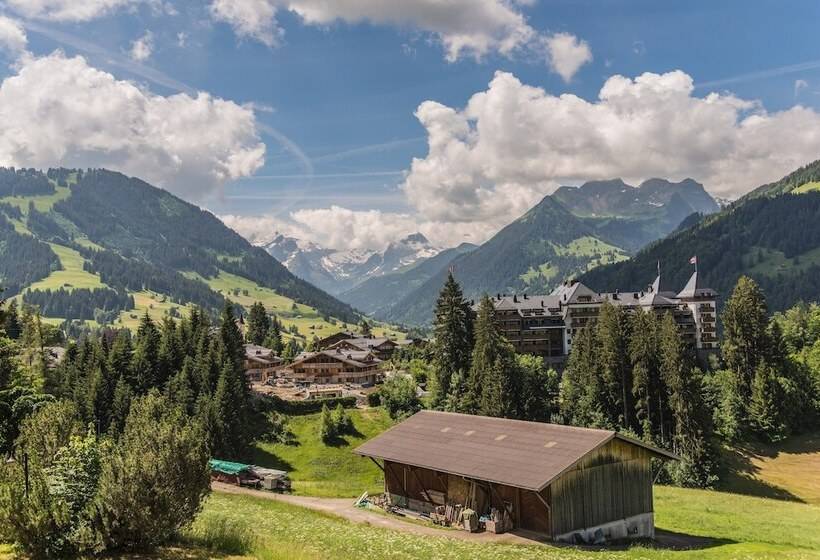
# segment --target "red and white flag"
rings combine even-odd
[[[694,256],[689,259],[689,264],[696,265],[697,265],[697,256]]]

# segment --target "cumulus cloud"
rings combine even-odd
[[[210,6],[211,15],[217,21],[228,23],[239,37],[254,39],[270,47],[277,46],[283,34],[275,18],[277,8],[275,0],[213,0]]]
[[[135,6],[139,4],[147,4],[159,9],[163,7],[161,0],[5,0],[5,4],[10,8],[25,17],[57,21],[89,21],[109,14],[119,9]]]
[[[767,112],[760,104],[725,93],[711,93],[703,97],[694,97],[692,78],[680,70],[663,74],[645,73],[634,79],[615,75],[605,82],[596,101],[588,101],[571,94],[557,96],[524,84],[510,73],[498,72],[485,91],[474,94],[462,110],[431,101],[423,102],[415,113],[428,134],[428,155],[414,160],[403,187],[409,202],[426,218],[442,222],[499,220],[510,221],[561,184],[576,184],[588,180],[620,177],[633,182],[656,176],[678,179],[691,176],[704,183],[708,190],[720,196],[737,196],[759,185],[778,178],[820,155],[820,114],[801,105],[779,112]]]
[[[0,85],[0,165],[42,167],[63,165],[73,167],[107,167],[138,176],[189,198],[199,199],[218,190],[227,181],[253,174],[264,162],[265,146],[259,140],[253,110],[205,93],[159,96],[90,66],[83,57],[68,58],[59,51],[43,58],[25,57],[19,63],[16,74],[6,78]]]
[[[154,41],[152,31],[147,31],[144,35],[135,40],[131,44],[131,48],[129,54],[132,59],[138,62],[142,62],[150,58],[153,53],[154,47]]]
[[[545,39],[545,43],[550,64],[554,71],[562,77],[565,82],[569,82],[581,67],[593,59],[592,52],[587,42],[579,39],[574,35],[567,33],[557,33]]]
[[[0,15],[0,52],[6,52],[12,55],[18,54],[24,51],[27,45],[27,36],[22,26],[16,21],[6,16]]]
[[[501,0],[406,0],[388,2],[381,0],[231,0],[212,0],[210,6],[212,16],[216,20],[230,24],[239,36],[255,39],[271,47],[277,45],[283,33],[276,19],[278,10],[286,10],[296,14],[308,25],[326,26],[338,21],[352,24],[366,22],[378,25],[390,25],[420,30],[435,38],[444,48],[446,60],[453,62],[463,57],[481,58],[490,53],[512,56],[516,51],[542,53],[546,46],[551,67],[567,81],[585,63],[593,59],[588,44],[567,33],[545,36],[530,26],[520,8],[533,4],[528,0],[515,1]]]

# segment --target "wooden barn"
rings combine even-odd
[[[445,506],[465,506],[482,515],[500,511],[508,512],[512,528],[533,531],[557,541],[578,542],[599,542],[618,539],[654,536],[653,499],[651,458],[678,459],[673,454],[611,431],[433,411],[422,411],[357,448],[356,453],[373,459],[384,471],[386,499],[392,504],[424,514],[432,514]]]

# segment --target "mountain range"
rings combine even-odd
[[[332,251],[298,239],[279,235],[265,248],[296,275],[317,285],[358,309],[382,319],[411,325],[429,321],[435,296],[448,269],[454,267],[469,296],[476,296],[483,291],[499,292],[546,291],[566,277],[580,274],[596,266],[625,259],[643,246],[672,232],[685,220],[718,211],[720,207],[699,183],[689,179],[677,182],[651,178],[635,188],[620,179],[588,182],[578,187],[562,187],[481,246],[466,244],[445,250],[434,247],[419,233],[392,244],[384,251]]]
[[[698,220],[647,247],[629,260],[591,270],[581,277],[582,281],[597,290],[617,288],[628,290],[640,289],[654,277],[656,267],[661,264],[662,289],[676,289],[683,285],[693,269],[688,260],[696,255],[701,283],[719,291],[723,300],[728,297],[733,286],[741,275],[751,276],[762,286],[772,310],[782,310],[801,300],[816,301],[820,292],[820,160],[795,171],[778,181],[761,186],[717,213]]]
[[[327,249],[311,242],[276,233],[273,240],[263,245],[266,251],[283,264],[295,275],[332,294],[340,294],[371,278],[377,277],[406,269],[418,262],[436,256],[443,249],[433,246],[422,233],[414,233],[396,242],[391,243],[382,251],[362,249],[342,250]]]
[[[358,314],[348,305],[296,276],[261,248],[254,247],[215,216],[141,180],[106,170],[53,169],[46,172],[0,168],[0,284],[4,288],[3,297],[15,296],[40,307],[46,317],[126,324],[137,319],[140,313],[178,313],[179,308],[194,304],[216,312],[228,297],[244,306],[261,299],[283,317],[308,323],[314,328],[325,319],[356,322]]]

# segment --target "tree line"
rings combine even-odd
[[[55,290],[28,290],[23,293],[22,299],[25,304],[39,307],[41,313],[46,316],[53,317],[63,317],[69,320],[75,319],[82,320],[94,320],[102,324],[110,323],[122,311],[134,309],[134,297],[124,291],[119,291],[108,288],[75,288],[68,290],[62,287]]]

